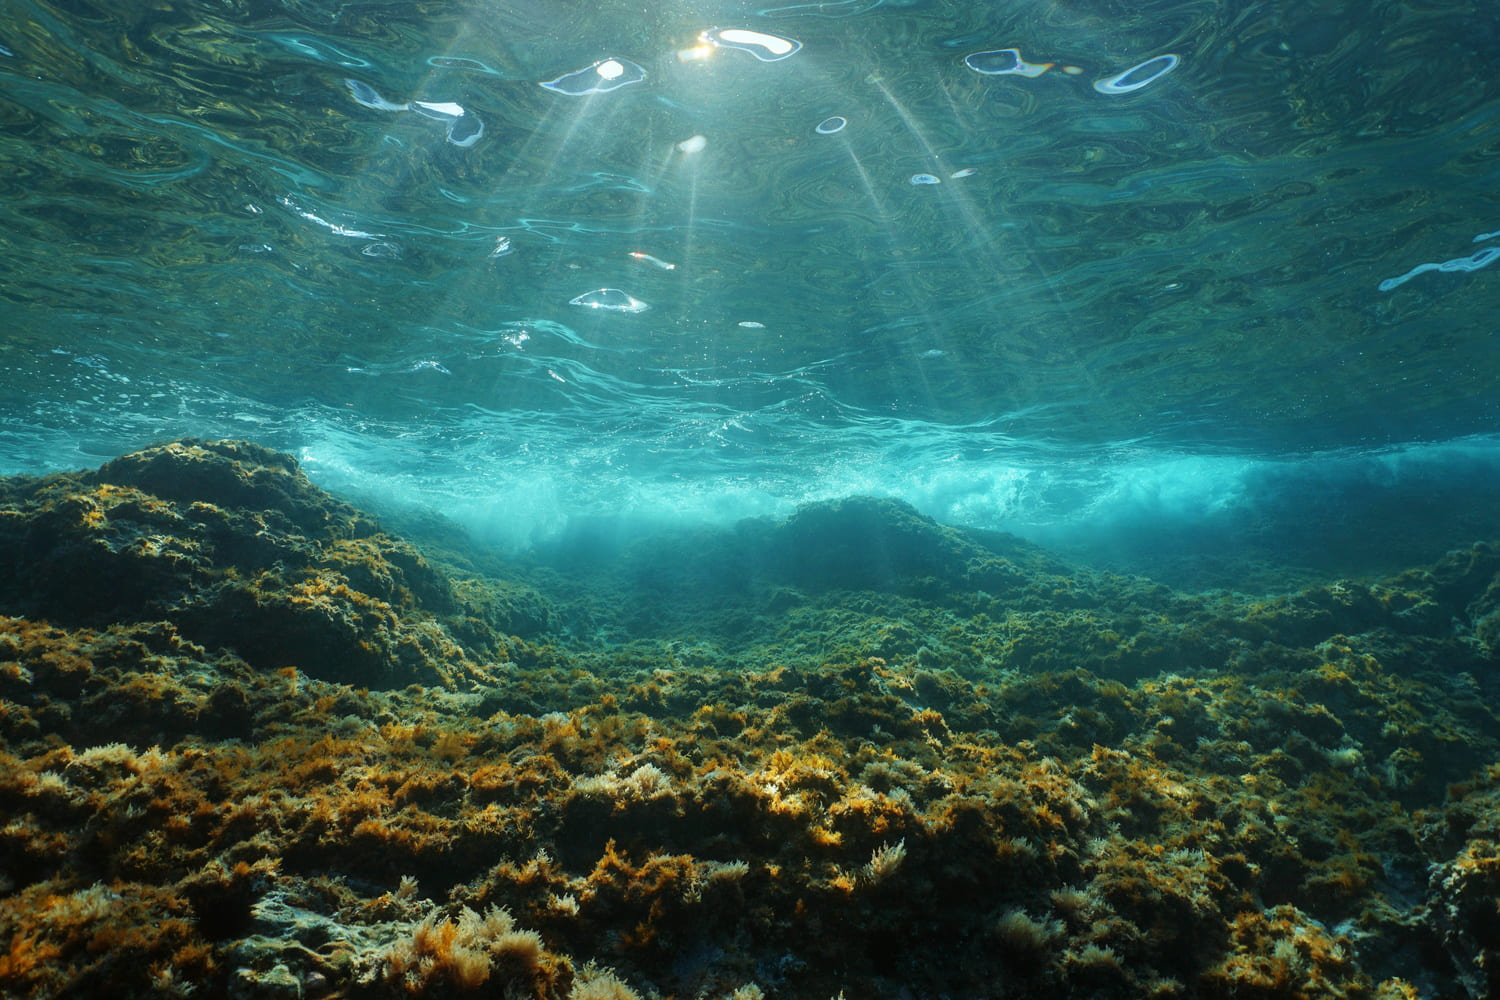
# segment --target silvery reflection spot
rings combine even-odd
[[[941,183],[941,179],[932,174],[926,173],[918,173],[910,177],[909,183],[913,185],[935,185]]]
[[[1174,69],[1180,61],[1178,55],[1169,53],[1152,58],[1114,76],[1097,81],[1093,85],[1097,91],[1107,94],[1124,94],[1140,89],[1154,82]]]
[[[846,118],[839,116],[833,116],[824,120],[814,128],[817,133],[825,135],[834,134],[843,130],[848,123]]]
[[[473,146],[482,136],[484,132],[484,125],[478,118],[471,114],[466,114],[450,121],[447,128],[447,141],[459,147],[466,148]]]
[[[639,313],[649,308],[647,304],[617,288],[601,288],[578,296],[570,300],[570,304],[597,310],[630,313]]]
[[[463,70],[478,72],[494,76],[502,76],[504,75],[478,60],[467,57],[443,56],[433,56],[428,58],[427,63],[436,68]]]
[[[583,96],[611,91],[643,81],[646,77],[646,71],[640,66],[626,59],[611,57],[553,80],[539,83],[543,88],[569,96]]]
[[[882,0],[830,0],[830,2],[819,2],[798,4],[767,9],[758,12],[761,17],[779,17],[799,15],[810,15],[828,18],[836,18],[852,16],[881,6]]]
[[[965,57],[965,64],[974,71],[984,75],[1018,75],[1030,78],[1038,77],[1053,67],[1053,63],[1032,64],[1025,61],[1018,49],[1009,48],[975,53]]]
[[[385,241],[370,243],[362,249],[361,253],[366,256],[396,259],[402,258],[402,250],[398,245]]]
[[[742,321],[737,324],[740,328],[753,329],[763,329],[766,327],[763,323],[755,321]]]
[[[676,148],[681,152],[689,155],[701,152],[706,146],[707,139],[701,135],[695,135],[678,143]]]
[[[427,118],[447,122],[447,141],[462,148],[467,148],[475,144],[484,132],[483,124],[478,118],[467,112],[461,105],[450,102],[435,102],[413,101],[408,107]]]
[[[699,37],[701,41],[720,47],[736,49],[748,52],[763,62],[778,61],[789,57],[801,49],[802,43],[796,40],[750,30],[734,28],[724,29],[716,28],[705,32]]]
[[[652,265],[664,270],[675,270],[677,265],[650,254],[640,251],[632,251],[627,255],[632,258]]]
[[[403,111],[408,109],[408,105],[388,101],[370,86],[358,80],[348,78],[345,82],[349,89],[354,100],[361,105],[375,110],[392,111]]]
[[[466,110],[459,104],[448,102],[436,102],[414,101],[409,105],[412,110],[424,116],[438,120],[446,120],[463,116]]]

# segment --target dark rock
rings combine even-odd
[[[243,442],[185,440],[157,446],[109,462],[97,471],[7,481],[0,496],[0,610],[69,627],[101,628],[124,623],[170,619],[187,640],[234,652],[260,669],[296,667],[313,676],[367,686],[397,686],[415,682],[453,683],[502,649],[513,617],[535,626],[547,621],[546,609],[521,601],[459,600],[450,581],[405,541],[385,534],[375,520],[310,483],[293,457]],[[242,724],[234,707],[225,705],[226,724]]]

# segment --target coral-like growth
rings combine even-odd
[[[533,931],[517,929],[508,911],[492,906],[482,915],[464,906],[455,918],[442,917],[436,909],[425,916],[384,953],[381,974],[389,982],[414,995],[437,995],[445,985],[460,993],[472,993],[489,982],[491,992],[510,997],[555,997],[557,980],[568,978],[568,963],[547,955],[541,937]]]

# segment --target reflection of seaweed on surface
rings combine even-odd
[[[726,533],[588,559],[580,576],[565,563],[506,567],[447,536],[439,548],[455,575],[305,481],[291,460],[244,444],[179,442],[81,474],[3,483],[0,552],[17,571],[1,585],[0,681],[0,993],[26,998],[81,991],[115,995],[619,997],[909,995],[1234,997],[1483,996],[1496,963],[1494,777],[1500,730],[1482,670],[1500,563],[1484,545],[1385,581],[1347,581],[1263,599],[1182,595],[1137,579],[1072,570],[1024,542],[952,532],[888,501],[845,501]],[[101,580],[141,579],[133,594],[65,587],[56,566]]]

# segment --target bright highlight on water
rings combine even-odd
[[[763,62],[773,62],[788,58],[797,53],[803,47],[799,41],[770,34],[741,28],[716,28],[705,32],[700,36],[701,40],[717,47],[735,49],[747,52]]]
[[[648,307],[646,303],[617,288],[602,288],[577,296],[571,300],[569,304],[606,312],[635,313],[644,312]]]
[[[611,57],[594,62],[588,66],[540,84],[545,89],[568,96],[585,96],[610,92],[631,85],[643,82],[646,78],[646,72],[641,66],[627,59]]]

